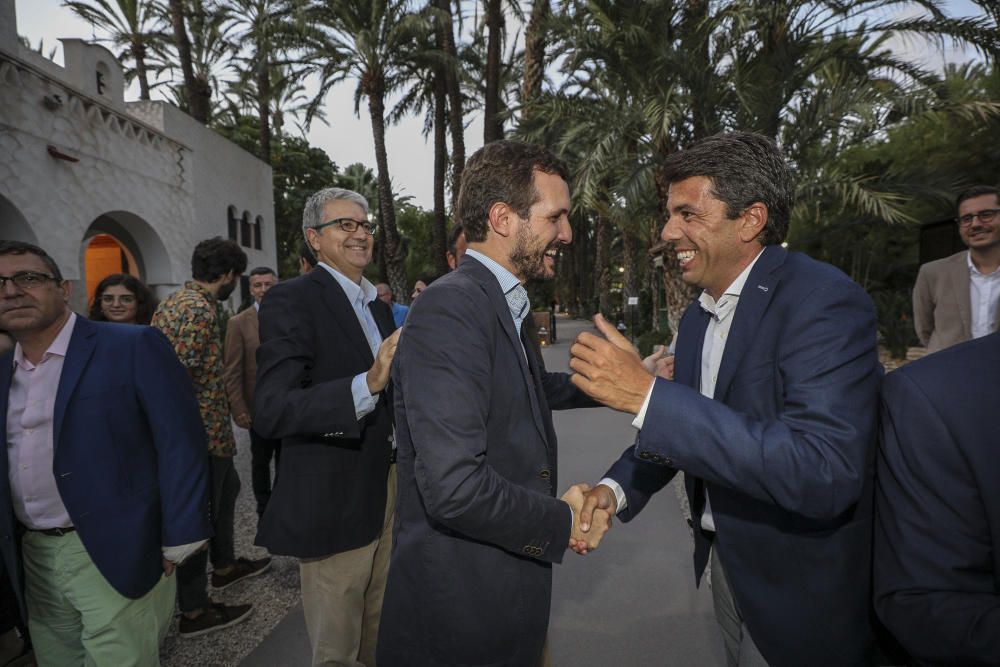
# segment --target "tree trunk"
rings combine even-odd
[[[448,158],[446,140],[447,95],[444,71],[439,67],[434,74],[434,208],[433,253],[435,269],[439,275],[448,272],[449,268],[447,260],[447,218],[445,192],[445,186]]]
[[[668,247],[663,253],[664,307],[667,311],[667,319],[672,335],[676,336],[680,320],[687,307],[697,294],[697,289],[684,283],[681,277],[681,270],[673,247]],[[662,220],[666,220],[668,216],[668,209],[667,202],[669,183],[664,180],[661,173],[657,173],[655,178],[660,216]]]
[[[140,86],[140,100],[150,100],[150,95],[147,70],[145,62],[145,47],[140,41],[136,40],[131,43],[131,51],[135,61],[137,78]]]
[[[639,297],[639,278],[640,274],[639,257],[640,242],[636,234],[631,229],[622,229],[623,255],[623,265],[624,269],[623,280],[623,301],[627,307],[628,297]]]
[[[271,145],[270,108],[271,88],[269,56],[265,45],[258,45],[258,62],[256,75],[259,133],[260,156],[263,161],[269,164],[271,163]]]
[[[203,124],[208,124],[211,106],[211,88],[209,82],[195,75],[191,51],[190,42],[186,31],[183,6],[183,0],[169,0],[169,10],[174,37],[175,45],[177,49],[184,80],[184,97],[188,107],[187,111],[194,119]]]
[[[594,270],[595,283],[594,287],[597,298],[597,310],[606,317],[610,317],[610,290],[611,284],[610,261],[611,239],[611,221],[600,215],[597,220],[596,251]]]
[[[534,0],[525,38],[524,67],[524,76],[522,90],[522,121],[530,116],[529,104],[541,95],[544,76],[547,26],[547,20],[551,10],[550,0]]]
[[[503,139],[504,134],[502,120],[499,115],[500,111],[500,96],[504,19],[500,0],[486,0],[486,24],[488,29],[487,56],[485,77],[484,122],[484,144]]]
[[[452,63],[447,67],[445,80],[449,105],[448,115],[452,148],[452,192],[451,205],[454,212],[460,190],[462,173],[465,165],[464,118],[461,90],[457,73],[457,51],[452,26],[451,0],[437,0],[437,7],[442,13],[443,20],[439,25],[438,36],[441,41],[441,47]]]
[[[403,251],[396,222],[388,165],[385,137],[384,102],[384,86],[381,81],[375,81],[365,93],[369,100],[369,108],[375,146],[379,201],[379,224],[385,256],[386,270],[384,275],[398,301],[404,304],[409,304],[409,293]]]

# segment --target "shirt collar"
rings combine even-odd
[[[755,257],[724,292],[718,301],[709,295],[707,291],[703,291],[699,297],[699,302],[702,308],[717,318],[722,318],[733,309],[741,294],[743,288],[754,266],[764,251],[763,247]]]
[[[500,285],[502,291],[505,295],[511,291],[520,284],[520,281],[514,274],[491,258],[482,253],[470,248],[466,250],[466,254],[468,254],[476,259],[486,267],[497,279]]]
[[[319,262],[318,266],[323,267],[340,285],[344,291],[349,301],[353,304],[361,297],[362,305],[366,306],[377,298],[377,291],[374,285],[363,276],[359,284],[355,282],[331,266],[323,262]]]
[[[253,308],[254,306],[255,312],[259,312],[260,304],[259,302],[255,300],[253,303]]]
[[[71,311],[69,316],[60,331],[42,356],[42,362],[53,356],[59,356],[65,358],[75,325],[77,315]],[[35,367],[31,362],[25,359],[22,348],[20,343],[16,343],[14,353],[14,363],[18,366],[29,369]]]
[[[197,292],[204,296],[210,303],[215,303],[217,300],[215,296],[206,288],[194,281],[188,281],[184,283],[184,288],[190,290]]]
[[[991,273],[984,273],[978,270],[971,258],[971,252],[966,252],[967,265],[972,276],[991,278],[1000,278],[1000,269]]]

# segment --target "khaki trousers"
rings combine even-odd
[[[387,497],[383,529],[373,542],[363,547],[317,559],[300,560],[301,591],[306,625],[312,650],[314,667],[374,667],[380,617],[390,558],[393,522],[396,499],[396,468],[392,464],[387,477]]]
[[[728,667],[768,667],[768,663],[760,653],[749,632],[731,590],[716,547],[713,545],[711,559],[711,578],[713,599],[716,618],[722,632],[726,650]]]
[[[39,667],[95,666],[146,667],[159,664],[159,646],[169,626],[174,607],[176,578],[163,576],[145,596],[135,600],[124,597],[114,589],[100,573],[83,546],[76,531],[59,537],[27,531],[22,542],[29,630]]]

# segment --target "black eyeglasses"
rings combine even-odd
[[[339,225],[342,230],[348,233],[354,233],[359,227],[363,227],[366,232],[371,235],[375,234],[377,228],[376,224],[368,220],[361,221],[350,218],[338,218],[313,227],[317,231],[332,225]]]
[[[17,272],[12,276],[0,276],[0,291],[4,288],[7,282],[10,281],[19,288],[25,290],[31,290],[37,288],[49,280],[59,282],[54,276],[30,271]]]
[[[1000,211],[1000,209],[985,209],[975,213],[963,215],[955,218],[955,222],[962,227],[970,226],[974,219],[978,217],[981,222],[988,223],[992,221]]]

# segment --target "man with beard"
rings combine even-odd
[[[182,636],[196,636],[236,624],[246,619],[253,606],[248,604],[230,606],[211,602],[207,590],[206,561],[210,555],[213,567],[212,585],[219,590],[244,579],[261,574],[270,566],[270,558],[255,560],[234,557],[234,514],[240,483],[233,461],[236,449],[224,379],[222,335],[220,325],[221,305],[234,291],[247,264],[247,257],[236,242],[216,237],[197,243],[191,259],[192,280],[159,304],[150,324],[167,335],[183,367],[187,369],[193,383],[208,441],[208,454],[210,469],[210,497],[214,535],[209,543],[210,549],[196,554],[178,568],[178,599],[181,615],[178,632]]]
[[[975,186],[961,193],[956,199],[957,213],[955,220],[961,239],[969,249],[926,264],[920,268],[913,293],[914,325],[920,341],[932,352],[1000,330],[1000,188],[988,186]]]
[[[607,526],[607,514],[597,518],[588,542],[575,523],[586,487],[572,487],[561,500],[556,498],[556,438],[549,410],[594,405],[571,385],[568,374],[543,372],[533,347],[526,342],[522,325],[529,311],[525,282],[554,278],[557,249],[573,240],[568,218],[570,203],[566,166],[547,150],[514,141],[497,141],[474,153],[465,169],[456,213],[470,245],[458,268],[434,282],[420,297],[420,306],[411,310],[393,369],[397,434],[399,495],[394,544],[379,636],[378,661],[380,666],[503,665],[530,667],[545,663],[545,645],[551,594],[551,563],[560,562],[570,543],[582,551],[595,548]]]

